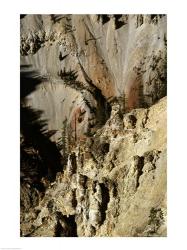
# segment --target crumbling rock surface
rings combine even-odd
[[[166,236],[166,139],[167,133],[166,129],[167,60],[167,46],[166,15],[59,15],[21,15],[20,24],[20,43],[21,65],[25,65],[24,80],[21,89],[21,211],[20,221],[21,236],[27,237],[44,236],[54,237],[101,236]]]
[[[24,209],[21,214],[21,235],[25,236],[131,236],[166,236],[166,121],[166,97],[148,109],[135,109],[121,117],[122,129],[118,127],[118,122],[110,124],[116,114],[111,113],[111,116],[105,125],[97,131],[92,138],[88,138],[86,143],[78,146],[69,154],[67,164],[63,172],[57,174],[56,179],[53,183],[49,183],[43,196],[38,196],[31,190],[32,196],[36,196],[35,201],[30,205],[30,200],[24,199]]]

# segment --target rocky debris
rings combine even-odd
[[[30,33],[28,36],[28,37],[21,36],[20,48],[20,52],[22,56],[24,56],[30,54],[34,54],[41,48],[45,41],[45,32],[40,31],[35,33]]]
[[[150,108],[148,114],[146,109],[137,109],[124,115],[121,119],[122,122],[127,120],[127,124],[118,136],[113,136],[112,131],[112,124],[110,129],[110,123],[99,129],[93,137],[88,138],[85,144],[79,146],[69,155],[67,165],[63,173],[58,173],[55,181],[48,186],[43,197],[39,197],[33,205],[28,207],[26,211],[22,210],[21,231],[22,236],[104,236],[166,236],[166,140],[166,136],[161,142],[156,133],[161,131],[166,134],[166,127],[165,120],[161,119],[156,122],[151,116],[155,114],[164,118],[166,107],[166,97]],[[148,121],[143,127],[141,124],[146,115]],[[133,137],[136,132],[138,139],[135,143]],[[117,114],[112,112],[109,121]],[[23,200],[27,202],[23,195]]]

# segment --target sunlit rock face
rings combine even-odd
[[[25,169],[21,175],[24,180],[21,184],[21,236],[52,236],[56,237],[73,236],[166,236],[167,232],[166,219],[166,195],[167,123],[167,15],[26,15],[20,19],[20,43],[21,65],[30,65],[30,70],[41,76],[43,80],[24,100],[24,105],[29,106],[36,110],[42,110],[41,118],[46,120],[47,131],[56,130],[49,139],[55,143],[63,159],[62,164],[52,181],[45,175],[32,173],[28,178]],[[45,163],[35,148],[34,153],[29,148],[26,153],[29,160],[25,166],[34,160],[45,169]]]
[[[37,72],[48,79],[39,86],[37,91],[33,92],[29,97],[29,103],[33,106],[44,111],[44,117],[48,119],[49,129],[61,130],[64,121],[66,117],[73,127],[76,119],[77,133],[84,138],[84,134],[89,128],[90,120],[94,120],[94,114],[90,112],[89,103],[93,107],[98,108],[99,104],[88,90],[87,77],[98,88],[106,99],[110,100],[114,97],[120,97],[127,109],[142,107],[148,107],[164,96],[166,95],[166,45],[167,41],[166,28],[166,15],[26,15],[21,21],[21,64],[31,65]],[[66,72],[73,71],[77,72],[77,81],[81,82],[81,88],[75,88],[74,86],[64,85],[64,80],[59,76],[60,72],[65,70]],[[83,119],[79,118],[80,114],[80,110],[86,111]],[[54,137],[56,140],[60,135],[59,131]]]

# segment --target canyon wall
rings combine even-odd
[[[46,77],[46,81],[41,84],[38,89],[29,96],[29,104],[35,108],[40,109],[44,111],[44,116],[48,121],[49,129],[55,129],[58,131],[54,137],[55,141],[61,136],[60,131],[66,118],[69,123],[74,123],[75,119],[79,120],[77,123],[77,133],[82,136],[89,130],[89,124],[94,125],[98,122],[99,117],[91,111],[89,103],[99,111],[99,102],[90,90],[90,82],[99,89],[104,97],[109,101],[116,97],[121,98],[126,110],[139,107],[148,107],[166,95],[166,45],[167,41],[166,28],[166,15],[26,15],[21,21],[21,65],[31,65],[33,70],[37,71],[41,75]],[[71,84],[64,84],[64,79],[61,74],[64,70],[68,73],[77,73],[77,82],[81,82],[79,90]],[[78,119],[82,112],[84,115],[84,119]]]
[[[167,15],[108,15],[22,15],[20,23],[20,49],[22,69],[28,70],[32,75],[41,79],[39,83],[23,97],[24,108],[31,107],[30,114],[35,111],[41,111],[37,117],[46,120],[45,128],[50,138],[39,136],[40,140],[46,144],[44,148],[40,145],[25,148],[26,142],[23,134],[24,147],[22,153],[25,157],[21,163],[21,236],[52,236],[56,237],[97,236],[167,236],[167,230],[166,219],[167,215],[166,178],[167,143]],[[60,153],[62,160],[54,163],[53,159],[45,155],[50,154],[52,148],[52,155]],[[40,168],[47,168],[48,162],[52,163],[47,173]],[[49,172],[54,171],[53,178],[49,178]],[[21,81],[27,89],[28,81]],[[40,170],[38,175],[36,164]],[[55,163],[59,163],[58,169]],[[41,151],[45,161],[41,156]]]

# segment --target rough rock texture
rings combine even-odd
[[[30,90],[23,96],[21,95],[21,212],[20,220],[21,226],[21,236],[53,236],[58,237],[69,236],[166,236],[166,189],[167,129],[166,125],[167,117],[166,91],[167,87],[167,48],[166,15],[24,15],[20,22],[21,34],[20,41],[21,65],[30,65],[30,75],[37,74],[42,77],[42,82],[38,82],[34,87],[30,87],[28,80],[23,81],[25,88]]]
[[[106,99],[111,101],[114,96],[122,99],[128,109],[149,106],[166,95],[166,45],[167,41],[166,26],[166,15],[26,15],[21,21],[21,64],[32,65],[33,69],[38,71],[42,76],[46,76],[47,80],[40,85],[37,91],[33,92],[29,97],[29,104],[36,108],[44,111],[43,117],[48,119],[48,128],[57,130],[57,132],[53,137],[56,141],[61,135],[61,130],[65,119],[67,118],[69,123],[73,123],[74,119],[78,119],[80,110],[86,111],[84,118],[81,122],[77,122],[77,133],[81,136],[88,132],[90,121],[98,122],[101,118],[103,114],[96,114],[94,108],[101,111],[100,107],[100,102],[93,92],[92,84],[98,88]],[[76,84],[67,81],[63,75],[64,71],[72,74],[76,72],[77,76]],[[89,108],[91,103],[92,109]]]
[[[37,196],[28,210],[24,211],[21,223],[21,228],[22,236],[166,236],[166,122],[166,98],[164,98],[148,109],[135,109],[130,113],[124,114],[120,121],[123,129],[119,128],[119,121],[113,122],[118,111],[112,114],[105,126],[98,130],[93,137],[88,139],[86,144],[78,147],[69,155],[67,165],[63,173],[58,173],[55,181],[47,186],[44,196],[40,197],[35,190],[31,191],[32,196]],[[25,207],[30,205],[24,197]]]

